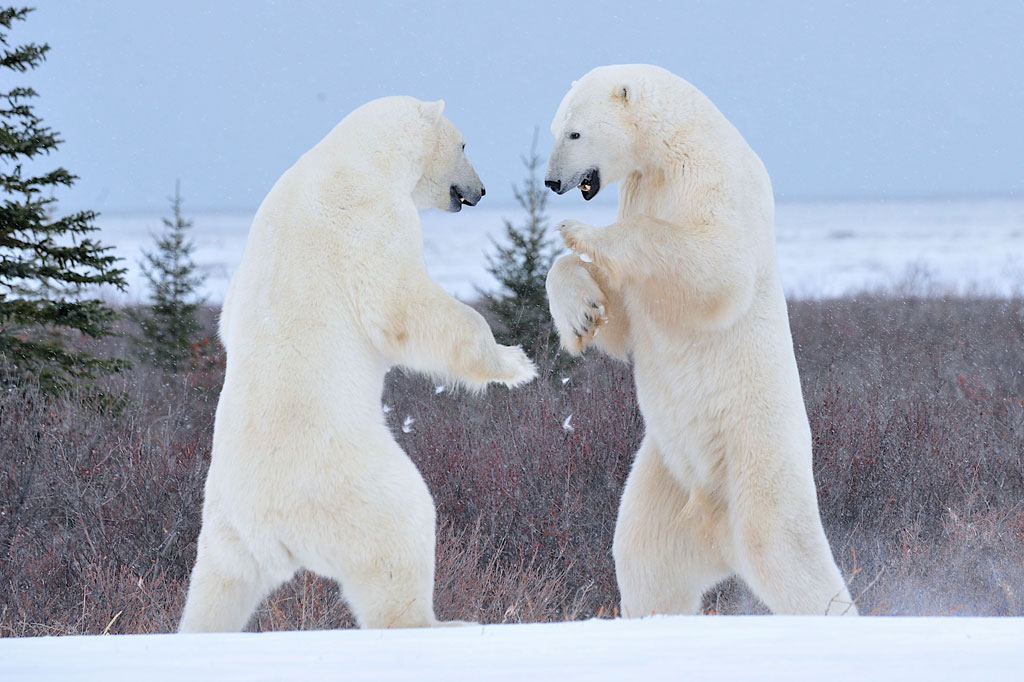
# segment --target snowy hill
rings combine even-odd
[[[1024,618],[880,618],[754,617],[661,617],[629,621],[598,620],[556,624],[502,625],[421,630],[292,632],[218,635],[136,635],[16,639],[0,640],[0,680],[7,682],[34,680],[86,681],[137,680],[141,682],[211,680],[226,682],[349,680],[530,680],[719,680],[1020,680],[1024,674]]]

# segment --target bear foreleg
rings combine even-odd
[[[501,383],[511,387],[526,383],[536,377],[536,368],[520,347],[497,344],[492,332],[483,317],[470,307],[456,300],[425,276],[411,291],[394,313],[385,333],[384,350],[396,363],[417,371],[450,378],[474,389],[481,389],[490,383]]]
[[[695,325],[716,328],[726,328],[747,310],[753,298],[756,272],[753,247],[734,226],[721,224],[683,225],[641,215],[633,215],[606,227],[595,227],[571,219],[557,225],[565,243],[574,252],[585,255],[604,271],[611,287],[631,287],[640,300],[671,300],[675,305],[666,307],[658,323],[681,334]]]

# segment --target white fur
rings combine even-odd
[[[482,316],[442,291],[426,274],[417,205],[451,209],[451,186],[475,201],[484,190],[463,152],[461,135],[442,114],[443,103],[422,103],[406,96],[371,101],[348,116],[278,180],[256,214],[241,264],[230,285],[221,316],[221,336],[227,350],[227,370],[217,412],[196,566],[193,571],[180,631],[228,631],[242,628],[259,600],[302,567],[336,579],[361,627],[437,626],[433,609],[435,522],[434,504],[420,473],[395,442],[382,416],[380,400],[385,372],[397,364],[479,390],[492,381],[514,386],[534,378],[534,366],[520,349],[497,345]]]
[[[698,612],[704,591],[735,573],[776,613],[854,615],[856,611],[821,527],[812,472],[811,441],[775,254],[773,197],[768,175],[756,154],[707,98],[687,82],[662,69],[642,64],[596,68],[574,85],[561,104],[552,127],[556,139],[547,179],[573,185],[590,169],[599,169],[603,185],[621,180],[618,221],[602,229],[569,220],[558,226],[572,253],[559,258],[549,274],[547,285],[552,314],[564,346],[577,354],[590,344],[633,362],[638,398],[648,429],[623,493],[613,548],[625,616]]]

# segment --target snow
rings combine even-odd
[[[821,617],[752,616],[738,617],[699,616],[695,617],[658,617],[639,620],[599,620],[554,624],[497,625],[419,630],[354,630],[203,635],[128,635],[0,639],[0,680],[75,681],[143,680],[149,682],[215,679],[219,681],[418,680],[558,681],[707,679],[724,680],[1016,680],[1024,669],[1024,618],[884,618],[828,619]]]
[[[787,294],[805,297],[826,297],[899,284],[909,277],[925,275],[929,282],[961,292],[973,290],[1000,295],[1024,293],[1024,199],[935,200],[911,201],[779,202],[776,214],[776,242],[783,281]],[[443,288],[465,300],[475,298],[479,288],[490,289],[496,284],[486,269],[486,256],[495,252],[490,239],[502,239],[505,219],[521,224],[522,210],[516,207],[483,205],[454,214],[431,211],[422,213],[425,257],[429,273]],[[207,280],[205,292],[210,302],[222,301],[231,275],[240,261],[252,213],[224,212],[189,214],[185,216],[194,220],[195,259]],[[129,269],[129,301],[145,298],[145,284],[138,266],[142,249],[152,249],[151,233],[161,230],[160,214],[109,214],[98,217],[102,242],[115,247]],[[549,203],[549,226],[568,216],[593,224],[605,225],[615,221],[614,206],[585,204],[566,200]]]
[[[416,419],[411,416],[406,416],[404,420],[401,428],[402,432],[407,434],[411,433],[412,427],[416,420]]]
[[[961,292],[978,291],[1005,296],[1024,293],[1024,200],[997,199],[979,200],[940,199],[912,201],[814,202],[780,204],[777,210],[777,238],[780,269],[787,294],[817,297],[841,295],[850,291],[886,287],[920,275],[935,284]]]

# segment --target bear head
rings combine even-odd
[[[644,153],[640,131],[648,132],[650,120],[645,112],[657,110],[650,102],[662,80],[672,75],[662,68],[645,65],[615,65],[596,68],[574,83],[560,104],[550,127],[555,139],[544,184],[560,195],[578,186],[585,200],[593,199],[604,185],[616,182],[643,165]]]
[[[452,212],[459,212],[463,205],[475,206],[486,193],[484,186],[465,154],[465,140],[453,123],[443,115],[444,100],[425,102],[419,104],[420,113],[425,130],[424,140],[426,147],[423,171],[413,191],[413,199],[418,209],[437,208]]]

